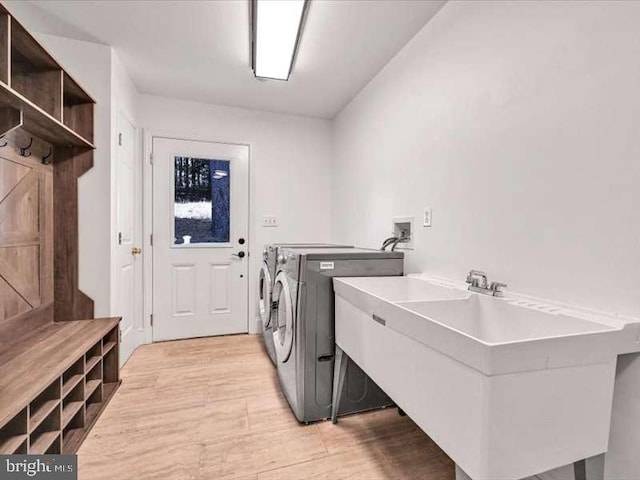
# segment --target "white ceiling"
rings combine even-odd
[[[446,0],[312,0],[293,73],[288,82],[260,81],[254,78],[250,65],[248,0],[188,1],[114,1],[34,0],[30,2],[6,2],[16,17],[35,31],[113,45],[139,92],[156,95],[225,105],[327,118],[333,118],[440,9]]]

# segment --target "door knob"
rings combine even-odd
[[[138,255],[142,253],[142,249],[138,247],[132,247],[131,250],[131,254],[134,255]]]
[[[246,255],[244,251],[241,251],[236,254],[237,253],[233,253],[232,256],[239,258],[244,258],[245,256]]]

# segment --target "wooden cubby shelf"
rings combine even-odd
[[[99,380],[91,380],[87,382],[86,388],[85,399],[88,399],[100,386],[102,382],[102,380],[97,379]]]
[[[86,434],[84,428],[71,428],[64,431],[63,438],[63,442],[62,453],[65,454],[74,453],[80,445]]]
[[[63,409],[62,416],[62,428],[65,428],[71,421],[78,412],[82,409],[84,405],[84,401],[73,401],[68,403],[67,403]]]
[[[119,385],[119,383],[115,382],[112,382],[108,383],[104,383],[103,388],[103,395],[106,397],[110,397],[115,391]]]
[[[63,384],[63,398],[67,396],[73,389],[74,387],[80,383],[84,379],[84,375],[82,374],[74,374],[64,383]]]
[[[17,22],[12,19],[10,31],[10,82],[11,88],[22,95],[57,120],[62,121],[62,106],[63,74],[62,68],[34,38]]]
[[[12,454],[20,452],[22,445],[25,444],[28,438],[28,431],[27,427],[28,421],[28,409],[25,407],[16,415],[7,422],[4,425],[0,430],[0,454]]]
[[[56,440],[58,440],[60,433],[59,431],[47,431],[32,437],[29,453],[35,455],[41,454],[45,454]]]
[[[93,149],[94,111],[95,101],[47,51],[4,7],[0,4],[0,108],[10,108],[23,111],[23,129],[57,147],[77,147],[88,150]],[[0,135],[7,133],[0,131]]]
[[[94,101],[66,72],[63,77],[63,124],[89,142],[93,142],[94,131],[93,116],[93,109]]]
[[[87,411],[86,415],[87,417],[87,421],[91,421],[95,420],[100,412],[100,404],[98,403],[92,403],[87,406]]]
[[[27,434],[21,434],[5,438],[0,440],[0,454],[13,454],[17,452],[20,447],[27,439]]]
[[[99,355],[94,355],[92,356],[87,358],[86,363],[87,367],[86,368],[87,371],[91,371],[92,368],[101,361],[101,356]]]
[[[41,404],[30,417],[29,426],[30,430],[34,430],[46,419],[51,412],[60,406],[60,399],[54,400],[48,400]]]
[[[0,204],[5,218],[0,224],[0,234],[13,259],[12,275],[2,278],[6,288],[0,290],[0,363],[0,454],[55,454],[75,452],[119,386],[119,318],[94,319],[94,301],[79,289],[78,179],[93,166],[95,101],[4,6],[0,4],[0,145],[0,183],[5,192]]]
[[[105,355],[113,348],[118,344],[114,341],[108,341],[103,347],[103,351]]]
[[[22,453],[26,454],[57,453],[74,453],[120,384],[117,346],[109,349],[103,356],[102,345],[118,338],[119,318],[52,323],[29,338],[23,339],[19,346],[20,354],[0,366],[0,421],[0,454]],[[41,343],[44,336],[60,344],[56,351],[42,351]],[[16,382],[16,378],[28,378],[30,382]],[[85,364],[85,358],[92,360]]]

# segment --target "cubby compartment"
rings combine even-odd
[[[69,368],[63,373],[62,396],[63,398],[76,387],[79,383],[81,383],[84,377],[84,371],[85,367],[84,360],[84,356],[77,361]]]
[[[62,428],[66,427],[80,410],[84,407],[85,391],[85,387],[84,382],[80,382],[71,390],[63,400],[62,409]]]
[[[60,405],[59,403],[30,434],[30,445],[29,454],[44,454],[59,436],[61,428],[61,412]]]
[[[119,350],[117,347],[111,349],[104,355],[103,362],[103,380],[106,389],[108,385],[116,385],[120,382],[119,375]]]
[[[69,75],[65,73],[63,79],[63,123],[68,127],[90,142],[93,142],[94,132],[94,101]]]
[[[71,420],[63,430],[62,439],[62,453],[64,454],[76,451],[77,448],[84,437],[85,433],[85,413],[83,408],[77,412],[72,418]]]
[[[54,455],[60,454],[62,453],[61,448],[62,450],[62,441],[60,433],[58,432],[56,437],[51,445],[45,452],[45,454]]]
[[[86,384],[84,398],[82,399],[86,399],[93,395],[96,392],[100,391],[100,402],[101,400],[102,387],[103,367],[102,359],[99,360],[87,374],[86,379]]]
[[[22,411],[15,416],[5,425],[0,430],[0,455],[5,454],[9,454],[20,453],[22,445],[26,444],[27,436],[28,413],[26,407]]]
[[[29,431],[33,431],[50,416],[52,411],[59,410],[61,395],[61,382],[59,377],[58,377],[31,402],[29,406]]]
[[[97,417],[103,405],[103,394],[102,389],[97,389],[86,399],[86,418],[87,424],[91,424]]]
[[[12,22],[11,29],[11,46],[10,51],[11,59],[10,80],[12,88],[58,121],[62,121],[63,71],[60,66],[32,36],[18,22]]]
[[[87,372],[91,371],[96,364],[101,360],[102,356],[102,341],[99,341],[86,353],[85,358],[85,371]]]
[[[103,348],[102,350],[104,356],[112,349],[118,345],[119,337],[119,332],[118,328],[113,328],[103,339]]]
[[[14,450],[13,454],[20,455],[24,455],[28,454],[28,436],[27,438],[26,434],[24,439],[20,445]]]

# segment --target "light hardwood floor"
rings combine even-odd
[[[241,335],[160,343],[139,347],[122,370],[123,383],[79,451],[79,476],[80,480],[211,479],[271,480],[304,479],[400,479],[453,480],[454,464],[408,417],[400,417],[395,409],[386,409],[342,418],[337,426],[328,421],[302,426],[296,421],[278,387],[275,370],[264,353],[258,336]]]

